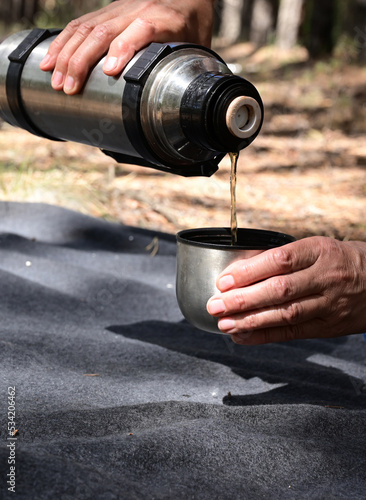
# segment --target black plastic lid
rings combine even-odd
[[[196,78],[187,88],[182,99],[180,115],[182,129],[187,137],[194,143],[203,148],[223,152],[235,152],[245,148],[257,137],[263,122],[263,103],[257,90],[251,83],[244,79],[234,75],[211,72],[207,72]],[[262,111],[262,116],[259,128],[251,137],[244,139],[236,138],[228,129],[226,123],[226,113],[231,102],[236,98],[242,96],[251,97],[257,101]]]

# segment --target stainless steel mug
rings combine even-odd
[[[181,43],[151,44],[137,54],[118,77],[107,77],[102,70],[104,57],[92,70],[81,93],[72,96],[52,90],[50,72],[41,71],[39,66],[56,34],[53,30],[34,29],[13,34],[0,44],[0,117],[7,122],[40,136],[56,140],[68,140],[96,146],[119,162],[146,166],[186,176],[200,175],[209,176],[218,169],[218,164],[226,153],[240,150],[248,146],[258,134],[263,122],[263,104],[255,87],[245,79],[233,74],[223,60],[213,51],[201,46]]]
[[[238,241],[236,245],[231,246],[231,228],[203,228],[180,231],[177,235],[177,257],[176,290],[177,298],[180,309],[186,319],[199,329],[214,333],[222,333],[218,328],[216,319],[207,312],[206,306],[208,299],[218,292],[216,281],[219,274],[230,264],[238,260],[252,257],[266,250],[284,245],[296,240],[291,235],[265,230],[238,228]]]

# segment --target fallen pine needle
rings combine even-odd
[[[151,257],[153,257],[158,253],[159,247],[159,239],[158,237],[154,237],[149,245],[148,245],[144,248],[148,251],[152,250],[151,251],[150,253]]]

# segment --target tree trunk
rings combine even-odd
[[[242,12],[244,7],[244,3],[248,0],[223,0],[222,6],[221,21],[219,32],[219,38],[221,38],[224,43],[228,44],[232,44],[236,42],[240,39],[242,27]]]
[[[364,62],[366,59],[366,2],[362,0],[337,0],[338,10],[337,14],[338,20],[338,28],[334,34],[335,39],[334,43],[336,45],[342,33],[347,33],[350,38],[353,42],[355,52],[354,56]]]
[[[39,0],[23,0],[23,18],[24,18],[28,21],[32,22],[39,9]]]
[[[39,0],[9,0],[5,1],[3,0],[0,4],[0,21],[5,24],[9,24],[24,21],[32,22],[36,13],[38,12],[39,4]]]
[[[303,41],[306,48],[308,49],[310,56],[315,58],[321,56],[331,54],[336,41],[334,37],[333,32],[337,15],[338,2],[334,0],[323,0],[320,2],[316,0],[307,0],[305,7],[305,18],[303,34]]]
[[[250,41],[259,46],[263,46],[268,42],[270,34],[273,32],[274,24],[274,13],[273,4],[272,0],[255,0],[253,8],[250,30]]]
[[[302,16],[302,11],[304,0],[281,0],[279,10],[276,34],[276,45],[282,49],[290,49],[296,45],[298,37]]]

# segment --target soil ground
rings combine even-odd
[[[337,61],[310,62],[302,48],[283,55],[270,48],[255,51],[247,43],[224,49],[216,49],[229,64],[258,88],[265,105],[265,123],[261,134],[250,147],[241,152],[238,169],[237,202],[239,226],[285,231],[299,238],[316,234],[345,239],[366,239],[366,146],[364,138],[366,127],[366,68]],[[78,144],[47,141],[2,123],[0,131],[0,198],[8,200],[52,203],[129,225],[173,233],[190,227],[228,226],[230,222],[230,163],[227,156],[221,163],[219,171],[210,178],[184,178],[136,166],[119,165],[95,148]]]

